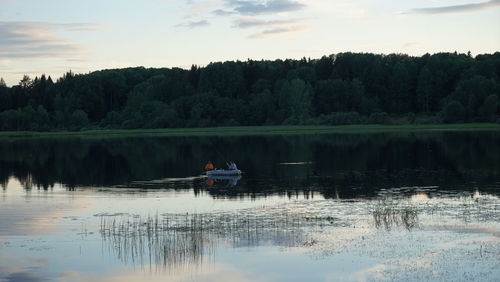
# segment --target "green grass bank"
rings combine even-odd
[[[451,130],[457,131],[468,130],[500,130],[500,124],[486,123],[468,123],[466,124],[448,124],[426,125],[353,125],[331,126],[261,126],[239,127],[192,128],[158,129],[144,129],[124,130],[120,129],[112,130],[98,130],[76,131],[52,132],[14,131],[4,132],[0,132],[0,138],[15,138],[22,137],[26,138],[47,137],[59,137],[76,136],[99,137],[118,136],[122,137],[145,136],[230,136],[253,135],[276,135],[307,134],[351,133],[372,133],[383,132],[406,131],[423,131],[440,130],[444,131]]]

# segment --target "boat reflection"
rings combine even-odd
[[[239,180],[241,180],[241,176],[240,175],[222,176],[215,175],[211,175],[207,177],[206,183],[207,185],[212,186],[216,184],[217,183],[222,183],[232,187],[236,186]]]

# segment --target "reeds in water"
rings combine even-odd
[[[402,226],[408,230],[415,228],[418,224],[418,209],[414,206],[391,202],[381,201],[372,209],[372,214],[374,219],[375,225],[378,228],[383,227],[388,230],[396,226]]]
[[[143,217],[135,216],[125,216],[118,218],[101,217],[100,226],[100,233],[106,246],[123,262],[141,265],[160,266],[166,269],[173,270],[182,267],[196,267],[201,265],[204,259],[213,257],[215,247],[224,244],[228,244],[232,247],[253,247],[267,244],[287,248],[297,246],[303,246],[310,241],[306,231],[311,231],[312,226],[320,227],[325,223],[318,220],[313,220],[300,214],[280,213],[263,214],[241,213],[233,213],[184,214],[167,214]]]

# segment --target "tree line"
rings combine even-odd
[[[315,59],[260,61],[250,60],[211,63],[204,67],[193,65],[190,69],[170,68],[145,68],[141,67],[98,71],[86,74],[75,74],[70,71],[56,81],[44,75],[33,79],[25,75],[17,86],[7,87],[4,81],[0,78],[0,130],[7,131],[25,130],[44,131],[125,128],[162,128],[298,124],[332,125],[349,124],[408,124],[478,122],[500,122],[500,52],[473,57],[469,54],[445,53],[415,57],[402,54],[381,55],[366,53],[342,53]]]

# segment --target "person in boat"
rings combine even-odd
[[[205,166],[205,170],[207,171],[216,169],[215,168],[213,164],[211,164],[213,163],[209,161]]]
[[[238,170],[238,169],[235,163],[234,162],[230,162],[229,166],[228,164],[229,170]]]

